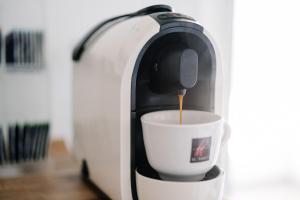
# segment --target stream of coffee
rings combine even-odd
[[[183,121],[182,114],[183,100],[184,95],[180,94],[181,95],[178,95],[179,102],[180,116],[180,122],[179,120],[181,126]]]

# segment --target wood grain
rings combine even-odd
[[[80,163],[76,162],[68,153],[60,142],[57,143],[54,143],[50,153],[51,157],[44,161],[36,163],[27,163],[15,165],[6,165],[0,168],[0,200],[63,200],[67,199],[78,200],[87,200],[100,199],[98,194],[92,191],[83,181],[80,176]]]

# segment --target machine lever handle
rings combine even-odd
[[[87,47],[89,42],[97,32],[98,34],[102,28],[106,25],[120,19],[124,18],[128,18],[138,16],[151,14],[157,12],[172,12],[172,7],[168,5],[164,5],[160,4],[162,5],[155,5],[144,8],[136,12],[131,13],[118,16],[108,19],[95,26],[92,30],[88,32],[84,38],[77,44],[72,53],[72,60],[75,61],[79,61],[86,48]]]

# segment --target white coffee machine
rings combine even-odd
[[[223,115],[224,100],[224,85],[223,70],[219,49],[215,42],[206,29],[189,16],[173,12],[171,7],[166,5],[154,5],[136,12],[116,17],[103,22],[90,31],[74,50],[73,54],[74,66],[74,137],[75,153],[78,158],[83,161],[83,175],[111,199],[118,200],[164,200],[168,199],[177,200],[187,199],[192,200],[221,200],[224,182],[224,172],[221,160],[225,157],[227,139],[230,131],[225,127],[219,163],[208,172],[203,180],[187,182],[162,180],[150,166],[146,155],[142,132],[140,117],[144,114],[152,111],[178,109],[178,101],[175,92],[187,90],[183,107],[187,109],[207,111]],[[194,85],[189,82],[193,78],[197,79]],[[164,66],[168,66],[167,70],[162,70]],[[188,61],[197,59],[194,63]]]

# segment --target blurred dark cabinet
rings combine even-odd
[[[2,32],[0,28],[0,65],[2,61]]]
[[[8,137],[5,139],[3,130],[0,126],[0,164],[13,163],[18,163],[30,161],[35,161],[43,159],[47,157],[48,148],[49,132],[49,123],[43,123],[41,124],[29,124],[21,125],[17,124],[8,126],[7,135]]]
[[[19,31],[12,31],[5,36],[5,61],[8,67],[21,66],[26,67],[30,65],[31,67],[37,65],[42,65],[44,56],[43,55],[44,49],[43,51],[44,45],[44,37],[42,31],[25,31],[21,30]]]

